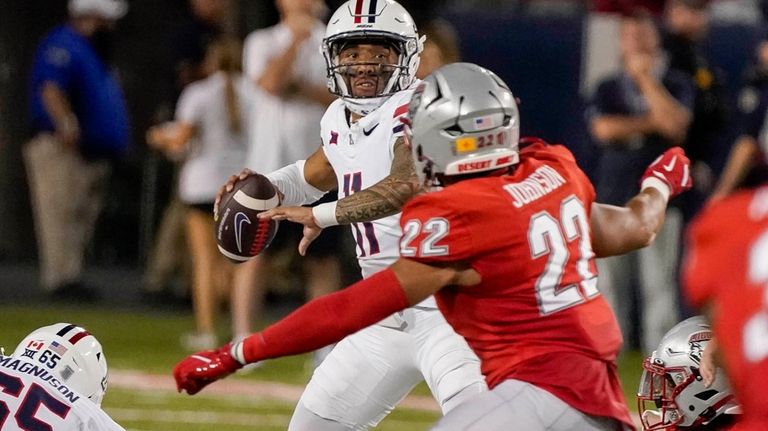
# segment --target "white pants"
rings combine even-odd
[[[649,355],[657,346],[664,334],[679,321],[678,314],[678,294],[677,271],[680,249],[679,239],[682,226],[682,214],[677,208],[671,208],[667,210],[664,226],[650,246],[628,254],[597,260],[599,273],[598,282],[599,288],[613,308],[622,332],[626,338],[634,324],[631,318],[631,308],[636,303],[629,289],[633,286],[632,280],[636,280],[639,301],[642,305],[639,315],[641,331],[641,348]]]
[[[511,430],[540,431],[617,431],[623,429],[623,425],[614,419],[587,415],[572,407],[547,391],[525,382],[514,380],[507,380],[488,392],[484,393],[461,405],[442,418],[431,431],[507,431]]]
[[[24,146],[23,153],[26,165],[40,261],[41,283],[44,289],[51,290],[65,283],[79,281],[82,274],[85,251],[93,236],[97,219],[103,204],[110,168],[106,161],[86,161],[75,150],[66,147],[49,134],[41,133]]]
[[[404,323],[402,330],[375,324],[342,340],[315,371],[299,402],[300,405],[321,418],[339,423],[346,429],[364,430],[377,425],[423,378],[445,413],[466,400],[486,391],[487,387],[481,374],[479,361],[464,339],[455,332],[437,309],[422,309],[412,308],[404,311],[401,317]],[[324,429],[322,424],[307,423],[305,419],[298,420],[294,414],[289,431],[306,431]]]

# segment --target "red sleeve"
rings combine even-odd
[[[400,256],[410,258],[424,263],[437,262],[444,262],[466,260],[476,252],[467,220],[449,204],[457,200],[445,191],[424,194],[413,199],[404,207],[400,221],[403,232],[400,245]]]
[[[338,341],[347,336],[379,321],[391,314],[409,306],[408,300],[396,275],[391,269],[385,269],[340,291],[312,300],[263,331],[245,338],[243,342],[243,355],[246,363],[267,359],[308,352]]]

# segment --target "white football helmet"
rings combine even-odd
[[[710,326],[701,315],[682,321],[665,334],[658,347],[643,363],[644,369],[637,394],[638,406],[644,430],[694,430],[720,419],[720,415],[740,413],[739,407],[732,393],[727,378],[721,369],[717,370],[715,381],[711,387],[706,388],[700,375],[699,368],[703,352],[712,337]],[[646,403],[653,403],[651,410],[646,407]]]
[[[442,177],[447,176],[474,174],[494,170],[513,165],[519,162],[519,112],[515,98],[507,85],[493,72],[472,63],[454,63],[442,67],[428,76],[420,83],[411,99],[406,127],[406,137],[411,146],[416,169],[421,181],[427,188],[442,185]]]
[[[66,323],[58,323],[53,325],[42,327],[34,331],[24,338],[16,348],[12,356],[18,358],[24,359],[47,368],[63,383],[67,386],[96,404],[100,405],[107,387],[108,366],[101,345],[98,340],[82,327]]]
[[[419,63],[419,55],[423,48],[423,37],[419,37],[416,26],[411,16],[400,4],[393,0],[349,0],[337,9],[329,21],[321,48],[326,62],[329,90],[343,99],[348,109],[360,115],[366,115],[376,109],[394,93],[407,88],[414,82]],[[354,42],[391,45],[398,54],[398,64],[374,64],[378,69],[378,79],[387,79],[380,93],[372,97],[356,97],[352,94],[348,79],[355,71],[354,66],[366,65],[366,63],[340,64],[339,54],[343,48]]]

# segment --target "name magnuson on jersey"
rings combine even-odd
[[[91,401],[70,388],[52,373],[48,369],[44,364],[36,363],[25,358],[0,357],[0,430],[12,430],[33,431],[47,429],[54,431],[126,431],[122,427],[113,421],[107,414]],[[8,411],[6,415],[2,414],[4,410]]]

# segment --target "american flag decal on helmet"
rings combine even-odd
[[[375,23],[376,16],[376,12],[378,0],[356,0],[356,3],[354,13],[354,23],[358,24],[362,23],[363,18],[367,18],[367,23]]]

